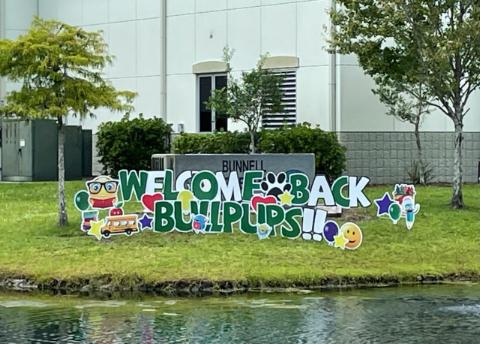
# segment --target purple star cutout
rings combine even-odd
[[[141,225],[141,229],[142,231],[147,228],[150,228],[151,230],[152,226],[153,218],[151,218],[146,214],[144,214],[142,218],[139,221],[139,222]]]
[[[377,210],[377,216],[381,216],[384,214],[388,214],[389,212],[389,207],[393,202],[393,201],[390,197],[390,196],[387,191],[382,198],[383,199],[378,199],[374,201],[376,204],[378,209]]]

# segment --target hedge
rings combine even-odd
[[[273,130],[264,130],[259,133],[257,147],[260,153],[314,153],[316,162],[316,172],[327,175],[332,178],[338,177],[344,171],[346,158],[345,155],[346,149],[339,142],[335,133],[326,132],[316,127],[311,127],[310,124],[307,123],[296,126]],[[208,153],[212,154],[219,153],[243,153],[247,154],[249,151],[249,138],[248,133],[240,132],[219,132],[210,134],[189,134],[185,133],[178,136],[173,143],[173,152],[179,154]]]
[[[170,153],[170,138],[172,131],[171,126],[166,123],[161,119],[157,117],[145,119],[141,114],[140,117],[130,120],[126,115],[120,122],[105,122],[100,125],[97,135],[97,148],[101,163],[105,174],[116,175],[119,169],[138,170],[149,170],[151,165],[151,155],[158,153]]]
[[[243,153],[248,154],[249,150],[250,138],[248,133],[234,131],[236,132],[218,132],[203,134],[197,134],[181,133],[173,142],[173,152],[179,154],[188,154],[203,153],[208,154],[237,153]]]
[[[299,125],[275,130],[265,130],[261,132],[258,147],[261,152],[266,153],[315,153],[316,171],[317,174],[324,174],[331,178],[335,178],[341,175],[345,169],[346,155],[346,148],[339,143],[336,133],[324,131],[317,127],[313,128],[307,123]]]

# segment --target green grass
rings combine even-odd
[[[73,193],[85,186],[82,182],[66,183],[70,226],[62,229],[56,226],[56,183],[0,184],[0,274],[7,276],[25,276],[40,282],[56,279],[72,281],[110,276],[116,281],[126,283],[140,279],[148,283],[177,280],[223,280],[279,283],[283,285],[298,282],[309,284],[324,278],[347,277],[397,277],[401,280],[410,280],[421,274],[480,274],[480,185],[465,186],[465,200],[468,207],[464,210],[456,211],[449,209],[450,188],[437,186],[417,188],[417,200],[422,207],[412,231],[407,231],[403,223],[395,226],[388,220],[375,218],[376,205],[359,212],[369,218],[358,222],[364,233],[363,245],[356,251],[344,251],[330,247],[324,242],[319,243],[277,238],[261,241],[254,236],[237,233],[232,235],[158,234],[148,232],[128,238],[123,236],[99,242],[79,231],[80,215],[72,206]],[[385,187],[370,187],[367,192],[372,201],[391,189]]]

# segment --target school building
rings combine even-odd
[[[325,130],[338,132],[341,140],[348,148],[347,172],[352,175],[370,176],[375,183],[390,183],[407,181],[407,170],[416,154],[412,125],[401,122],[385,114],[385,108],[371,92],[374,85],[371,79],[364,75],[354,56],[333,56],[326,51],[330,25],[328,12],[334,1],[330,0],[0,0],[0,37],[13,39],[27,30],[33,16],[56,19],[94,31],[101,30],[115,59],[113,65],[105,71],[107,77],[117,88],[135,91],[139,94],[135,102],[135,114],[162,117],[178,132],[206,132],[218,129],[237,130],[242,128],[239,124],[216,119],[214,114],[202,105],[213,89],[224,86],[226,82],[226,66],[222,61],[223,49],[227,46],[234,50],[232,65],[235,75],[255,67],[260,55],[268,53],[267,67],[285,76],[283,83],[285,113],[267,117],[263,124],[267,127],[274,127],[284,124],[309,122]],[[437,110],[426,117],[421,129],[426,160],[433,166],[437,182],[451,181],[453,160],[453,125],[447,117]],[[477,183],[480,154],[480,94],[473,95],[469,105],[471,109],[465,120],[465,181]],[[122,115],[99,110],[96,119],[88,119],[82,124],[95,131],[100,122],[120,119]],[[0,83],[0,99],[16,86],[2,79]],[[72,118],[68,124],[78,124]]]

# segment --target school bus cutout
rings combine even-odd
[[[134,233],[139,231],[138,226],[138,215],[122,215],[120,216],[110,216],[106,218],[106,222],[102,229],[102,235],[107,238],[111,235],[125,234],[129,236]]]

